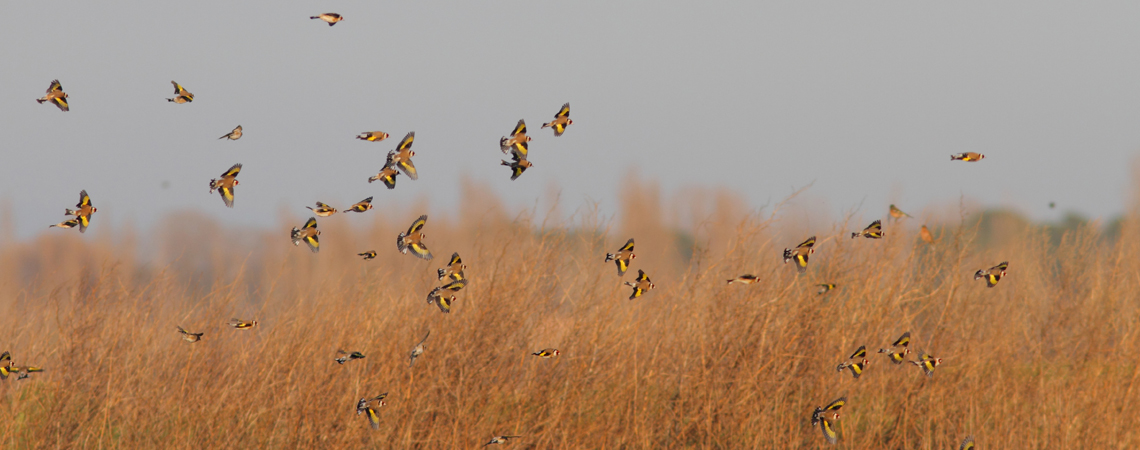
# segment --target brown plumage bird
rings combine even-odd
[[[171,81],[175,89],[175,97],[166,99],[170,102],[173,102],[179,104],[188,103],[194,101],[194,95],[188,91],[183,87],[175,81]]]
[[[504,154],[514,154],[516,160],[524,160],[528,157],[529,148],[528,143],[533,139],[526,134],[526,125],[524,120],[520,119],[516,126],[509,137],[502,137],[500,141],[500,147]]]
[[[373,208],[372,203],[373,198],[371,196],[363,200],[354,204],[344,211],[344,213],[351,212],[356,212],[361,213],[369,210]]]
[[[951,160],[953,161],[957,160],[971,162],[975,162],[982,159],[986,156],[980,153],[972,152],[966,152],[962,153],[951,155]]]
[[[401,232],[398,237],[397,242],[397,250],[406,255],[410,249],[414,255],[422,259],[428,260],[432,259],[432,255],[427,247],[421,242],[426,236],[422,231],[426,223],[427,215],[423,215],[416,219],[406,232]]]
[[[634,238],[630,238],[619,250],[617,253],[607,253],[606,255],[605,262],[614,261],[617,267],[619,276],[623,276],[627,270],[632,259],[636,258],[636,255],[633,253],[634,249]]]
[[[569,117],[569,103],[567,101],[555,116],[555,118],[552,122],[543,124],[541,128],[544,129],[549,127],[553,128],[555,136],[561,136],[568,125],[573,124],[573,121]]]
[[[239,174],[243,165],[239,163],[234,165],[221,175],[221,178],[210,180],[210,194],[213,194],[214,190],[218,191],[227,207],[232,208],[234,204],[234,187],[240,184],[236,178]]]
[[[415,136],[415,131],[410,132],[401,140],[396,149],[389,152],[387,164],[395,167],[401,170],[406,176],[412,180],[418,180],[418,173],[411,159],[416,153],[411,150]]]
[[[390,136],[389,134],[381,131],[372,131],[368,132],[364,132],[356,136],[356,139],[364,140],[374,142],[378,142],[382,141],[386,139]]]
[[[318,19],[326,22],[329,26],[333,26],[344,19],[340,14],[334,13],[323,13],[316,16],[311,16],[310,19]]]
[[[62,89],[60,82],[57,80],[53,80],[50,84],[45,96],[37,99],[37,102],[41,104],[48,101],[57,106],[60,110],[65,112],[69,111],[69,106],[67,100],[68,96]]]
[[[191,333],[184,329],[180,326],[176,326],[177,330],[181,335],[183,339],[189,342],[196,342],[200,341],[204,333]]]
[[[90,197],[85,190],[81,190],[80,195],[80,200],[76,205],[75,210],[65,208],[65,215],[75,216],[75,220],[80,227],[80,232],[85,232],[90,223],[91,216],[98,210],[93,205]],[[66,221],[56,225],[62,228],[70,221]]]
[[[656,286],[651,282],[649,278],[643,271],[639,269],[637,277],[634,282],[625,282],[624,284],[633,288],[633,291],[628,300],[633,300],[639,297],[649,290],[653,289]]]
[[[537,356],[543,358],[551,358],[559,355],[560,351],[556,349],[551,348],[547,348],[531,354],[534,356]]]
[[[332,215],[336,213],[338,210],[324,203],[317,201],[316,204],[317,208],[309,207],[305,207],[313,211],[318,217],[327,217]]]
[[[812,236],[793,249],[785,249],[783,253],[784,263],[795,260],[797,269],[801,273],[806,271],[810,254],[814,253],[814,245],[816,241],[816,236]]]
[[[727,284],[739,283],[742,284],[752,284],[760,280],[759,279],[758,276],[751,274],[744,274],[732,279],[727,280]]]

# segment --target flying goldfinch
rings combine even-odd
[[[365,358],[365,355],[358,351],[348,352],[344,350],[339,349],[335,352],[338,356],[334,359],[337,363],[342,365],[347,362],[352,360],[361,359]]]
[[[360,398],[357,404],[356,409],[358,415],[364,413],[371,403],[375,402],[377,405],[377,407],[382,407],[386,405],[386,402],[383,400],[387,397],[388,393],[386,392],[372,398]]]
[[[821,295],[826,293],[836,288],[838,286],[833,283],[824,283],[815,285],[821,288],[817,291],[817,295]]]
[[[389,134],[381,131],[372,131],[368,132],[364,132],[355,137],[358,139],[373,142],[378,142],[382,141],[386,139],[390,136]]]
[[[303,242],[307,244],[313,253],[319,252],[319,241],[318,237],[321,233],[317,228],[316,217],[311,217],[306,222],[301,229],[294,227],[291,232],[291,238],[294,245],[296,246]]]
[[[464,273],[466,266],[462,261],[458,253],[454,252],[446,267],[437,269],[438,279],[442,281],[446,278],[456,281],[461,280],[465,278]]]
[[[785,249],[783,253],[784,263],[795,260],[797,269],[800,273],[806,272],[810,254],[814,253],[814,245],[816,241],[816,236],[812,236],[793,249]]]
[[[844,369],[850,369],[854,378],[858,380],[869,362],[866,358],[866,348],[864,344],[858,348],[848,359],[850,361],[844,361],[837,366],[837,371],[841,373]]]
[[[436,304],[443,313],[450,313],[452,302],[457,298],[452,294],[447,297],[442,296],[441,291],[443,287],[436,287],[427,295],[427,304]]]
[[[7,379],[10,373],[11,361],[11,356],[9,351],[5,351],[2,353],[0,353],[0,379]]]
[[[973,152],[967,152],[951,155],[951,161],[958,160],[970,162],[975,162],[982,159],[986,156],[979,153]]]
[[[339,14],[335,13],[323,13],[316,16],[311,16],[310,19],[318,19],[326,22],[330,27],[335,25],[338,21],[339,22],[345,19]]]
[[[929,244],[934,244],[935,240],[930,230],[923,224],[920,229],[920,238],[925,242]]]
[[[517,155],[513,155],[512,161],[501,160],[501,165],[509,167],[512,171],[511,180],[515,180],[521,176],[527,169],[534,166],[531,162],[524,157],[522,159]]]
[[[235,164],[221,175],[221,178],[210,180],[210,194],[217,190],[227,207],[232,208],[234,203],[234,187],[240,184],[236,178],[242,169],[242,163]]]
[[[67,100],[68,96],[62,89],[60,82],[57,80],[53,80],[49,86],[44,97],[37,99],[38,103],[42,104],[49,101],[56,105],[60,110],[65,112],[69,111],[69,106]]]
[[[637,278],[634,280],[637,282],[625,282],[624,284],[633,288],[633,291],[628,300],[633,300],[639,297],[649,290],[653,289],[655,286],[644,272],[639,269]]]
[[[522,437],[523,436],[516,436],[505,435],[501,436],[496,436],[491,439],[488,443],[484,444],[484,447],[494,444],[505,444],[511,439]]]
[[[556,349],[551,348],[547,348],[531,354],[534,356],[537,356],[543,358],[551,358],[559,355],[560,351]]]
[[[305,207],[315,213],[318,217],[327,217],[332,215],[336,213],[337,209],[318,201],[316,204],[317,208],[309,207]]]
[[[194,98],[194,95],[188,91],[182,86],[175,81],[171,81],[175,89],[175,97],[167,99],[168,101],[180,104],[185,103],[192,102]]]
[[[85,232],[90,223],[91,215],[98,211],[92,204],[91,199],[85,190],[81,190],[80,195],[80,200],[76,205],[76,210],[65,208],[65,215],[75,216],[75,219],[80,227],[80,232]],[[62,227],[67,221],[56,225]]]
[[[528,143],[533,139],[526,134],[526,125],[524,120],[520,119],[516,126],[509,137],[502,137],[500,141],[500,147],[504,154],[513,154],[516,160],[525,160],[528,155]]]
[[[967,436],[960,446],[959,450],[975,450],[974,436]]]
[[[840,397],[824,407],[817,406],[813,412],[812,417],[812,426],[819,425],[826,440],[831,444],[835,444],[838,439],[838,435],[833,426],[835,421],[839,419],[840,415],[838,410],[844,406],[846,402],[846,397]]]
[[[386,166],[376,175],[371,177],[368,179],[369,183],[379,180],[389,189],[394,189],[396,185],[396,177],[400,172],[392,166]]]
[[[53,225],[49,225],[49,228],[54,227],[58,227],[66,229],[69,229],[74,227],[79,226],[79,219],[70,219],[72,220],[67,220]]]
[[[429,250],[421,241],[427,236],[421,231],[426,224],[427,215],[422,215],[414,221],[407,231],[399,234],[397,242],[397,250],[406,255],[410,249],[414,255],[425,260],[431,260],[433,257]]]
[[[258,325],[258,321],[254,319],[251,323],[243,320],[234,318],[229,323],[230,326],[236,329],[243,330],[248,330],[253,328]]]
[[[890,348],[879,349],[878,353],[886,353],[892,362],[896,364],[900,364],[905,360],[905,356],[909,353],[910,333],[909,331],[902,334],[897,340],[892,343]]]
[[[8,370],[13,374],[17,374],[17,380],[29,378],[31,373],[42,372],[45,370],[41,367],[31,366],[11,366]]]
[[[361,213],[369,210],[373,208],[372,203],[373,198],[371,196],[367,198],[350,206],[349,208],[344,211],[345,213],[350,212],[356,212]]]
[[[986,270],[978,270],[974,276],[974,280],[985,278],[988,287],[992,288],[1006,275],[1006,271],[1008,267],[1008,262],[1003,262]]]
[[[913,364],[922,368],[924,372],[928,377],[932,377],[935,369],[942,362],[941,358],[937,358],[929,354],[924,351],[920,350],[919,355],[919,359],[915,361],[909,361]]]
[[[356,254],[359,256],[363,257],[363,260],[369,260],[373,259],[377,256],[377,252],[373,250],[372,251],[368,251]]]
[[[758,276],[751,274],[744,274],[732,279],[727,280],[727,284],[739,283],[742,284],[752,284],[760,280],[759,279]]]
[[[617,267],[619,277],[624,275],[627,270],[632,259],[636,258],[636,255],[633,253],[634,249],[634,239],[630,238],[618,251],[617,253],[607,253],[606,255],[605,262],[614,261]]]
[[[219,139],[237,140],[241,138],[243,134],[243,130],[241,125],[239,125],[229,133],[220,137]]]
[[[564,132],[567,126],[574,122],[569,117],[569,103],[565,103],[556,115],[554,120],[549,123],[544,123],[541,128],[544,129],[548,127],[553,128],[555,136],[561,136]]]
[[[425,352],[426,348],[425,342],[430,335],[430,330],[424,337],[412,350],[409,356],[410,360],[409,367],[411,367],[414,365],[414,361]]]
[[[411,149],[414,142],[415,132],[410,132],[401,140],[396,149],[389,152],[388,157],[389,164],[393,165],[401,171],[412,180],[418,180],[418,174],[414,165],[410,159],[416,154]]]
[[[187,331],[180,326],[176,326],[177,330],[181,335],[183,339],[189,342],[196,342],[200,341],[204,333],[192,333]]]
[[[896,219],[900,219],[904,217],[912,218],[913,217],[904,212],[893,204],[889,204],[889,214],[892,218]]]
[[[881,220],[875,220],[873,222],[860,232],[853,232],[852,237],[853,239],[861,236],[873,239],[880,239],[886,234],[881,231]]]

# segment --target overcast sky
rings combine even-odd
[[[0,196],[8,201],[20,236],[45,232],[86,188],[101,211],[94,220],[133,221],[138,230],[152,228],[167,211],[194,208],[235,224],[276,227],[282,207],[298,210],[320,199],[340,208],[373,194],[381,205],[396,199],[430,198],[433,210],[455,204],[461,175],[488,182],[511,205],[531,205],[555,182],[569,210],[592,199],[610,214],[616,211],[618,185],[632,171],[659,181],[668,194],[689,186],[728,186],[757,207],[814,181],[810,193],[835,215],[863,203],[864,215],[882,216],[888,202],[913,210],[965,196],[991,206],[1013,206],[1041,220],[1067,208],[1098,218],[1119,214],[1129,196],[1129,165],[1140,149],[1140,2],[925,2],[919,1],[713,2],[530,1],[508,2],[238,2],[205,0],[190,2],[2,2],[0,40]],[[414,129],[418,182],[401,176],[394,191],[368,181],[401,136]],[[522,117],[530,125],[532,169],[512,183],[496,143]],[[208,182],[236,162],[244,163],[234,210],[208,191]],[[70,113],[34,101],[57,78],[70,96]],[[561,138],[539,129],[567,101],[574,123]],[[192,104],[168,103],[174,79],[196,95]],[[980,163],[949,162],[950,153],[976,150],[988,156]],[[380,144],[357,141],[356,133],[382,129],[393,136]],[[340,12],[346,20],[332,27],[308,17],[324,12]],[[240,141],[216,140],[240,123],[246,132]]]

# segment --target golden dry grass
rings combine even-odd
[[[17,448],[475,448],[495,434],[524,434],[506,448],[829,448],[809,422],[811,408],[846,394],[839,448],[950,449],[972,433],[981,448],[1130,448],[1140,445],[1132,403],[1139,399],[1137,294],[1140,290],[1140,229],[1129,219],[1115,242],[1104,242],[1093,228],[1074,231],[1055,244],[1038,227],[1019,229],[987,248],[976,245],[976,220],[940,224],[941,241],[930,247],[917,239],[918,219],[886,224],[882,242],[847,237],[867,223],[813,224],[790,213],[744,214],[739,199],[722,192],[691,192],[666,205],[656,189],[633,180],[622,196],[622,222],[609,226],[588,212],[542,222],[547,213],[512,215],[473,185],[456,217],[431,217],[425,232],[436,259],[428,263],[394,251],[394,236],[426,207],[417,205],[320,220],[324,247],[318,256],[287,244],[287,228],[304,220],[299,214],[272,232],[238,231],[192,214],[173,215],[148,245],[129,232],[100,231],[98,217],[88,235],[55,230],[27,243],[4,243],[0,255],[0,350],[12,350],[17,363],[42,364],[48,371],[29,380],[0,382],[0,447]],[[424,302],[450,252],[462,254],[472,282],[447,316]],[[629,237],[637,238],[636,268],[647,270],[658,288],[631,302],[612,264],[601,260]],[[912,350],[925,349],[945,360],[932,379],[912,365],[896,366],[874,352],[905,331],[913,332]],[[782,263],[779,253],[812,233],[821,241],[805,275]],[[353,411],[356,398],[391,392],[377,431]],[[861,380],[835,372],[835,366],[860,344],[869,346],[872,363]],[[1010,260],[1009,275],[993,290],[972,279],[973,271]],[[338,348],[363,351],[367,358],[340,366],[332,361]],[[241,332],[224,326],[230,317],[258,318],[261,327]],[[428,329],[427,352],[409,369],[407,354]],[[181,341],[174,325],[207,333],[200,344]],[[726,279],[748,272],[762,276],[759,284],[725,286]],[[544,347],[560,348],[562,356],[544,361],[528,354]],[[838,282],[839,289],[819,297],[813,283]],[[376,249],[380,257],[362,262],[354,253]]]

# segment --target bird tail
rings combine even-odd
[[[606,256],[605,262],[609,262],[614,260],[615,258],[616,260],[616,255],[611,253],[607,253]]]
[[[861,233],[853,232],[852,233],[852,237],[853,239],[858,237],[860,234]]]
[[[541,129],[545,129],[546,128],[551,127],[551,123],[544,123],[543,125],[542,123]]]
[[[48,100],[45,98],[41,98],[36,100],[39,104],[41,104]]]

